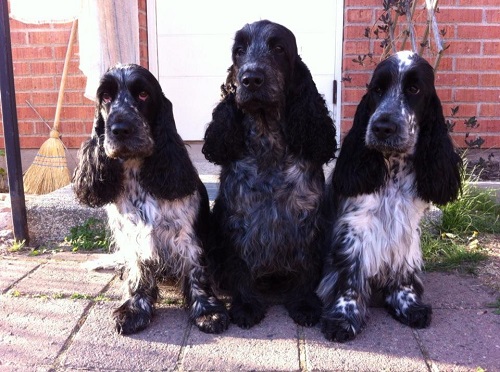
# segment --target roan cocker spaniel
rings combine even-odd
[[[291,31],[281,25],[265,20],[246,25],[236,33],[232,50],[232,65],[229,69],[226,83],[222,88],[222,99],[213,112],[213,117],[206,131],[203,152],[209,161],[221,165],[220,188],[213,210],[213,238],[210,257],[215,264],[215,275],[220,287],[229,291],[231,298],[230,314],[232,321],[242,328],[250,328],[264,318],[269,300],[282,302],[295,322],[302,325],[311,326],[319,321],[321,309],[319,300],[314,291],[318,283],[321,269],[320,254],[321,227],[319,214],[324,195],[324,177],[322,165],[332,159],[336,150],[335,129],[324,100],[318,92],[308,69],[298,54],[295,37]]]
[[[113,312],[117,331],[123,334],[134,333],[144,328],[150,323],[159,293],[157,280],[166,277],[174,277],[179,281],[191,319],[203,332],[218,333],[228,328],[229,318],[225,307],[212,293],[206,270],[205,248],[208,235],[209,206],[207,193],[190,159],[184,144],[176,130],[171,103],[164,95],[157,80],[147,69],[132,64],[113,67],[102,77],[97,93],[97,103],[93,131],[90,139],[83,143],[79,154],[80,160],[73,177],[74,189],[77,199],[82,203],[92,207],[106,206],[115,246],[127,272],[125,302]]]
[[[411,52],[400,52],[378,64],[374,72],[366,93],[358,106],[352,128],[343,142],[338,160],[327,189],[329,208],[329,230],[326,234],[326,258],[323,277],[317,292],[324,304],[322,319],[322,331],[327,339],[342,342],[354,338],[364,327],[367,315],[367,304],[374,290],[382,290],[388,311],[394,318],[407,325],[418,328],[427,327],[431,322],[432,307],[422,302],[423,286],[418,274],[423,264],[420,246],[420,220],[431,202],[441,205],[456,199],[460,190],[460,176],[461,158],[455,153],[445,122],[440,101],[435,90],[433,69],[424,59]]]

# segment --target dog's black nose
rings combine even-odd
[[[377,139],[381,140],[385,140],[387,139],[396,133],[397,128],[396,124],[392,121],[386,118],[380,118],[380,119],[373,123],[372,126],[372,131],[377,138]]]
[[[251,91],[255,91],[261,87],[265,80],[264,75],[263,73],[256,71],[248,71],[243,74],[241,81],[243,85],[244,86]]]
[[[132,130],[129,124],[119,122],[111,125],[110,129],[112,133],[115,137],[121,138],[125,138],[129,136],[132,132]]]

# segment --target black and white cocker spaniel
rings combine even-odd
[[[332,177],[327,186],[330,231],[326,233],[326,252],[324,275],[317,291],[324,304],[322,319],[322,331],[327,339],[342,342],[354,338],[364,327],[367,315],[367,305],[373,290],[382,291],[388,311],[394,318],[407,325],[418,328],[427,327],[431,320],[432,307],[422,302],[423,286],[418,274],[423,264],[420,246],[420,220],[431,202],[441,205],[456,199],[460,190],[460,176],[461,158],[455,153],[445,122],[440,101],[435,90],[433,69],[424,59],[411,52],[400,52],[378,64],[368,88],[357,109],[352,128],[345,138]]]
[[[227,289],[232,297],[230,311],[231,320],[242,328],[249,328],[263,320],[270,299],[284,303],[291,317],[299,324],[310,326],[319,321],[321,309],[315,290],[320,278],[320,209],[324,195],[324,177],[322,165],[333,157],[336,149],[335,129],[324,100],[318,92],[310,72],[298,54],[294,34],[284,26],[265,20],[246,25],[236,33],[232,53],[233,64],[229,69],[226,83],[222,88],[222,99],[213,112],[213,117],[206,131],[203,152],[208,160],[221,166],[220,189],[213,208],[213,238],[210,256],[216,265],[215,274],[221,287]]]
[[[77,199],[82,203],[92,207],[106,206],[115,245],[124,261],[124,268],[127,272],[125,302],[113,312],[117,331],[123,334],[134,333],[146,327],[152,318],[154,306],[159,294],[157,280],[166,277],[174,277],[179,280],[191,320],[204,332],[219,333],[228,328],[229,318],[225,307],[212,293],[206,266],[205,247],[208,235],[209,206],[207,193],[190,159],[184,144],[176,130],[171,103],[164,95],[156,78],[147,70],[141,66],[130,64],[113,67],[102,77],[97,93],[97,103],[93,131],[90,139],[83,143],[79,154],[80,160],[73,177],[74,189]]]

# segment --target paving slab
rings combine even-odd
[[[274,306],[269,309],[265,318],[261,323],[247,330],[242,329],[232,323],[229,329],[221,335],[212,335],[203,333],[193,326],[186,344],[180,370],[193,371],[294,371],[300,369],[298,349],[297,327],[282,306]]]
[[[115,274],[108,272],[99,272],[86,270],[79,262],[71,261],[49,261],[31,273],[14,286],[14,289],[24,295],[57,295],[70,296],[74,294],[94,297],[98,295],[103,289],[113,278]]]
[[[16,259],[10,259],[0,258],[0,293],[4,293],[10,287],[15,283],[25,276],[30,272],[41,264],[40,262],[36,261],[28,261]]]
[[[412,329],[398,322],[389,316],[383,308],[370,308],[370,317],[366,327],[354,340],[344,343],[331,342],[325,339],[321,332],[319,327],[309,328],[304,328],[307,369],[313,371],[428,371],[427,366],[418,344],[413,335]]]
[[[122,336],[115,332],[111,316],[112,310],[118,306],[119,302],[99,302],[91,309],[85,322],[74,339],[70,347],[61,359],[61,367],[71,370],[78,369],[128,370],[174,370],[186,333],[189,327],[187,313],[179,307],[160,306],[155,313],[152,323],[143,331],[130,336]]]
[[[500,315],[493,314],[490,309],[467,309],[463,310],[449,309],[434,309],[433,316],[433,322],[429,328],[417,331],[432,361],[433,365],[437,367],[439,371],[477,371],[481,368],[486,371],[500,371]]]
[[[489,303],[493,303],[496,299],[495,294],[493,290],[483,285],[478,279],[471,276],[459,276],[454,274],[450,274],[438,272],[432,272],[423,275],[424,287],[425,292],[424,295],[425,302],[431,304],[434,309],[470,309],[483,308]]]
[[[89,302],[81,300],[75,301],[62,299],[20,298],[3,295],[0,299],[0,369],[13,370],[45,370],[50,368],[70,335]]]

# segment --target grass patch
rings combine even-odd
[[[494,311],[493,309],[493,313],[497,315],[500,315],[500,298],[498,298],[496,302],[488,304],[487,307],[495,309]]]
[[[82,224],[84,225],[75,226],[70,229],[70,234],[64,239],[73,247],[73,251],[84,250],[86,251],[98,249],[102,249],[109,250],[110,242],[110,235],[106,224],[101,220],[93,218],[89,218]]]
[[[500,206],[495,201],[490,191],[476,188],[470,183],[477,180],[477,176],[472,176],[463,172],[462,177],[463,191],[456,201],[448,204],[442,208],[443,215],[441,223],[433,228],[441,233],[437,236],[427,232],[422,233],[421,246],[427,270],[437,270],[450,271],[457,270],[461,272],[474,273],[479,262],[488,258],[488,252],[481,244],[481,233],[500,233]]]

